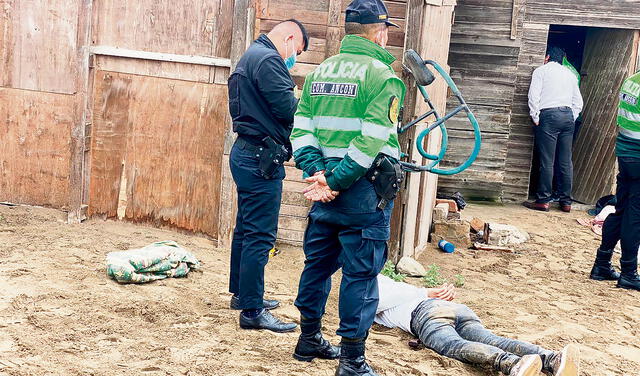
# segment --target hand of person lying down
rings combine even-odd
[[[338,196],[339,192],[331,190],[327,184],[325,176],[321,173],[317,173],[312,177],[305,179],[305,181],[312,184],[303,190],[303,193],[306,198],[311,201],[320,201],[325,203],[329,202],[333,200]]]
[[[439,299],[447,301],[452,301],[455,297],[456,293],[455,288],[452,284],[446,284],[439,288],[431,288],[427,289],[427,294],[428,298],[432,298]]]

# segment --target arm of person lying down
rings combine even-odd
[[[377,277],[379,296],[379,301],[377,309],[377,313],[396,307],[412,300],[421,298],[426,300],[428,293],[428,289],[417,287],[404,282],[397,282],[381,274],[380,273]]]
[[[427,297],[432,298],[439,299],[447,301],[452,301],[455,297],[456,293],[455,288],[452,284],[446,284],[439,288],[431,288],[427,289]]]

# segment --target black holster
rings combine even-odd
[[[380,154],[375,160],[372,166],[365,176],[372,183],[377,194],[380,200],[378,206],[379,209],[383,210],[391,201],[395,199],[401,187],[401,185],[404,179],[404,174],[399,163],[392,158],[382,154]]]
[[[262,141],[264,146],[258,148],[257,153],[259,160],[259,168],[262,175],[265,179],[271,179],[274,175],[278,168],[291,158],[291,154],[286,147],[277,143],[270,137],[265,137]]]

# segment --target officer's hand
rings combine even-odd
[[[312,177],[308,177],[305,181],[312,184],[306,188],[303,192],[304,196],[309,200],[316,202],[320,201],[325,203],[329,202],[333,200],[338,196],[339,192],[333,191],[328,185],[326,181],[326,177],[322,174],[316,174]]]
[[[295,85],[293,90],[294,92],[294,96],[296,99],[300,99],[302,94],[302,91],[296,86]]]

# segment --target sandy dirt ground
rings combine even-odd
[[[0,375],[333,375],[336,361],[297,362],[290,357],[298,335],[240,330],[237,324],[238,313],[228,309],[227,277],[229,250],[215,248],[211,240],[170,230],[117,222],[91,221],[77,225],[65,225],[62,213],[50,209],[0,206]],[[473,308],[488,327],[499,334],[527,340],[556,350],[569,343],[578,343],[583,355],[583,375],[640,375],[640,294],[614,288],[614,283],[591,282],[587,277],[598,241],[595,235],[574,221],[585,213],[536,213],[517,206],[492,206],[470,205],[463,217],[477,216],[488,221],[515,224],[532,235],[532,241],[517,248],[517,254],[462,250],[447,255],[429,247],[419,259],[424,265],[438,264],[447,278],[459,273],[467,279],[456,300]],[[107,252],[140,247],[153,241],[173,239],[199,256],[203,263],[203,271],[191,273],[187,278],[160,281],[145,285],[120,285],[106,277],[104,261]],[[409,336],[398,331],[374,326],[368,342],[368,359],[381,375],[493,375],[497,373],[443,358],[428,350],[413,351],[406,346]],[[283,306],[276,311],[278,316],[292,320],[299,319],[293,303],[304,258],[300,250],[286,250],[271,261],[267,268],[266,296],[282,300]],[[337,342],[337,291],[335,287],[327,309],[325,332],[332,342]]]

